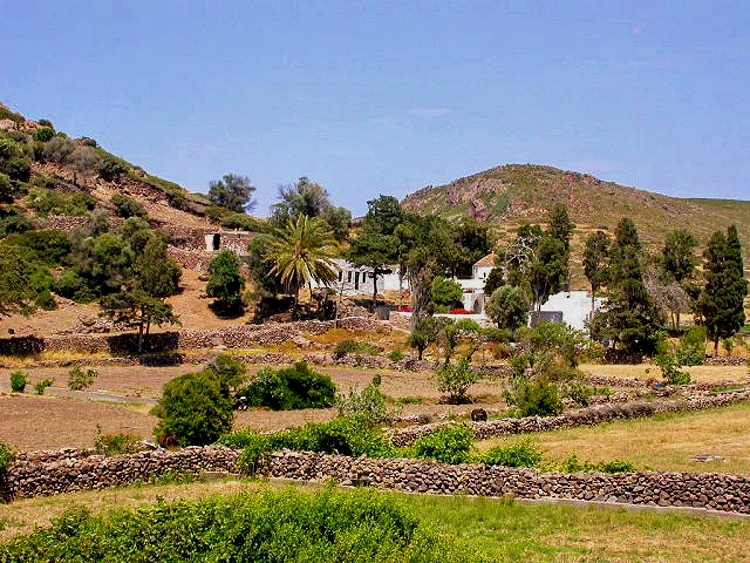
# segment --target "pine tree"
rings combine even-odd
[[[641,244],[635,225],[631,219],[625,218],[618,223],[615,233],[616,237],[612,250],[609,271],[609,301],[605,312],[597,316],[592,331],[599,337],[610,338],[627,353],[642,354],[652,354],[655,349],[660,322],[655,308],[643,281],[640,258]]]
[[[592,314],[595,307],[595,292],[608,282],[608,269],[609,249],[611,241],[608,235],[602,231],[597,231],[588,236],[585,242],[584,261],[584,272],[591,286],[592,298]]]
[[[721,231],[714,232],[704,253],[705,260],[704,273],[706,284],[698,300],[697,307],[701,323],[706,327],[708,336],[714,343],[714,355],[718,352],[719,340],[733,337],[745,323],[744,299],[748,291],[748,283],[745,278],[740,244],[735,226],[729,226],[726,238]]]

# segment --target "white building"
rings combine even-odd
[[[484,315],[484,308],[486,301],[486,297],[484,293],[484,285],[489,274],[495,266],[496,255],[492,252],[475,263],[472,268],[472,278],[468,279],[454,279],[463,288],[463,295],[462,300],[463,308],[476,314]]]
[[[558,312],[562,313],[562,321],[571,327],[578,330],[584,330],[586,321],[591,317],[592,311],[592,302],[591,297],[587,291],[561,291],[551,296],[540,308],[541,312],[551,313]],[[603,298],[594,298],[594,309],[599,310],[607,300]]]
[[[369,267],[357,267],[343,259],[332,259],[338,271],[338,281],[330,285],[333,287],[343,287],[343,293],[347,295],[365,294],[372,295],[373,291],[373,270]],[[400,287],[398,272],[398,266],[388,266],[389,273],[377,275],[377,285],[378,293],[385,291],[398,291]],[[409,285],[408,280],[405,276],[401,282],[401,289],[409,290]],[[312,281],[312,288],[318,288],[323,286],[323,285]]]

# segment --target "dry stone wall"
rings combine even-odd
[[[306,482],[333,478],[341,484],[352,485],[363,485],[406,492],[441,494],[465,494],[485,496],[509,496],[526,499],[565,499],[636,504],[640,505],[702,508],[731,512],[750,514],[750,476],[738,475],[651,472],[621,474],[581,473],[574,474],[544,473],[529,469],[514,469],[482,465],[450,465],[424,460],[354,458],[345,456],[286,451],[270,456],[267,468],[268,476]]]
[[[167,352],[177,350],[189,350],[211,348],[218,346],[224,346],[228,348],[243,348],[255,346],[278,345],[296,336],[305,334],[322,334],[335,327],[334,321],[300,321],[291,323],[272,323],[256,325],[243,325],[220,329],[200,331],[191,330],[156,333],[150,335],[147,344],[148,350],[152,352]],[[117,354],[135,353],[137,349],[137,334],[122,334],[111,336],[75,335],[40,338],[36,337],[15,337],[0,339],[0,355],[32,355],[47,351],[73,351],[85,354],[107,352]],[[387,322],[356,318],[339,320],[339,327],[356,331],[375,330],[389,332],[393,329]]]
[[[486,496],[510,496],[527,499],[568,499],[645,505],[702,508],[750,514],[750,476],[740,475],[651,472],[620,474],[582,473],[573,474],[543,473],[529,469],[513,469],[482,465],[449,465],[427,460],[354,458],[338,455],[284,451],[270,454],[263,469],[266,476],[305,482],[319,482],[332,478],[344,485],[359,485],[406,492],[441,494],[466,494]],[[7,500],[85,490],[100,489],[147,481],[170,472],[199,475],[208,472],[234,472],[240,451],[222,446],[191,447],[176,451],[158,449],[135,454],[110,457],[95,455],[89,450],[65,450],[21,453],[0,478],[0,495]]]
[[[578,426],[593,425],[619,419],[628,419],[653,415],[668,412],[683,412],[725,406],[750,399],[750,390],[737,391],[682,400],[658,401],[638,401],[626,403],[609,403],[568,411],[558,416],[540,417],[509,418],[484,422],[469,422],[474,431],[476,439],[485,439],[497,436],[543,432]],[[422,436],[429,435],[450,422],[437,423],[410,427],[393,431],[391,437],[394,444],[398,446],[409,445]]]
[[[19,453],[5,474],[3,496],[9,499],[50,495],[83,490],[98,489],[127,485],[137,482],[145,482],[168,473],[187,473],[197,475],[202,473],[219,471],[228,472],[234,470],[239,451],[221,446],[190,447],[175,451],[160,449],[140,452],[136,454],[107,457],[93,454],[91,450],[66,449],[55,451],[34,451]]]

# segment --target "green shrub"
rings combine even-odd
[[[24,371],[20,370],[14,370],[10,375],[10,383],[11,391],[17,393],[23,393],[28,382],[28,375]]]
[[[426,459],[431,459],[450,464],[465,463],[470,460],[470,450],[474,433],[472,429],[466,426],[458,425],[447,425],[439,428],[432,433],[416,439],[411,449],[417,458]]]
[[[92,290],[88,286],[85,280],[74,269],[68,269],[63,272],[62,276],[53,282],[52,287],[53,291],[60,296],[68,298],[80,303],[88,303],[94,300],[96,296]]]
[[[352,415],[360,417],[367,422],[371,424],[375,424],[386,421],[391,420],[393,417],[386,405],[386,399],[379,387],[381,380],[377,377],[361,391],[354,389],[350,389],[347,395],[336,395],[336,405],[339,411],[339,416],[348,416]]]
[[[244,449],[239,463],[244,473],[251,474],[261,465],[266,454],[283,449],[329,453],[335,453],[351,456],[366,456],[376,458],[389,457],[396,453],[391,443],[364,418],[355,416],[343,416],[329,422],[319,423],[311,422],[302,427],[272,434],[265,435],[246,429],[224,435],[217,441],[221,444]]]
[[[390,361],[394,362],[398,362],[404,359],[404,353],[399,349],[395,349],[390,352],[387,356]]]
[[[437,369],[434,375],[437,385],[438,391],[448,394],[448,402],[452,404],[461,404],[469,402],[468,398],[466,394],[471,386],[479,380],[479,376],[477,372],[473,370],[468,358],[464,358],[456,365],[448,363]]]
[[[94,449],[97,454],[101,455],[110,456],[137,453],[140,449],[139,444],[140,438],[134,434],[126,433],[120,433],[102,434],[101,430],[101,426],[97,424],[97,432],[94,443]]]
[[[291,410],[305,408],[326,408],[334,405],[336,388],[330,377],[313,371],[305,361],[295,363],[293,367],[276,370],[269,368],[264,368],[253,377],[247,386],[237,391],[236,397],[248,406],[257,407],[263,406],[275,410]]]
[[[75,391],[81,391],[90,387],[93,383],[98,374],[97,370],[93,369],[88,369],[84,370],[80,365],[77,365],[68,372],[68,388]]]
[[[519,415],[523,417],[530,416],[552,416],[560,414],[563,409],[563,404],[559,396],[557,385],[542,377],[527,378],[517,378],[512,390],[506,394],[506,401],[511,405],[515,405],[518,409]]]
[[[706,356],[705,349],[707,334],[705,326],[699,325],[688,328],[690,329],[681,337],[676,353],[676,360],[679,365],[686,366],[692,366],[701,365],[704,361]]]
[[[137,217],[147,219],[148,215],[144,206],[139,202],[132,198],[119,193],[117,193],[111,197],[110,201],[115,207],[119,216],[125,219],[132,217]]]
[[[562,383],[563,397],[568,398],[575,402],[577,404],[583,406],[587,406],[589,405],[594,394],[594,390],[592,386],[588,385],[584,377],[574,377]]]
[[[572,454],[561,463],[560,471],[567,473],[592,472],[596,471],[604,473],[631,473],[637,470],[634,464],[621,460],[617,460],[595,463],[587,461],[580,461],[576,455]]]
[[[43,395],[46,389],[54,384],[54,379],[50,378],[46,378],[34,384],[34,390],[37,395]]]
[[[9,446],[0,440],[0,473],[4,472],[10,465],[13,461],[15,457],[14,453],[10,446]]]
[[[343,492],[329,487],[321,491],[271,490],[190,501],[166,503],[162,501],[150,506],[120,509],[94,516],[82,507],[53,518],[51,526],[0,545],[0,560],[20,563],[143,562],[244,562],[265,563],[341,562],[354,563],[458,563],[474,560],[448,538],[420,522],[406,507],[406,503],[395,496],[367,489]]]
[[[333,356],[336,360],[340,360],[351,354],[377,355],[378,351],[376,347],[370,343],[353,341],[355,340],[346,339],[337,343],[334,349]]]
[[[54,130],[49,127],[44,126],[35,130],[33,136],[33,140],[39,142],[43,143],[48,141],[54,137]]]
[[[656,349],[656,353],[653,358],[653,362],[660,368],[662,376],[668,384],[675,385],[682,385],[690,383],[691,378],[689,373],[682,370],[677,358],[678,358],[677,351],[674,346],[663,338],[657,342]]]
[[[500,446],[491,448],[478,457],[478,462],[490,465],[495,465],[514,468],[521,467],[527,467],[534,468],[539,466],[543,459],[543,453],[537,449],[533,443],[527,440],[523,440],[505,447]]]
[[[83,193],[63,193],[37,188],[33,188],[26,199],[27,205],[36,212],[39,216],[57,215],[68,216],[82,216],[87,215],[94,208],[96,201],[93,197]]]
[[[247,380],[247,368],[245,364],[228,354],[221,354],[210,360],[203,372],[217,379],[220,385],[223,395],[228,398]]]
[[[162,397],[152,411],[160,420],[155,429],[155,434],[160,443],[165,444],[175,443],[181,446],[210,444],[217,440],[220,436],[230,430],[233,419],[233,410],[231,400],[222,394],[219,381],[204,372],[184,374],[170,381],[164,386]]]

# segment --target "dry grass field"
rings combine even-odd
[[[661,380],[661,372],[657,366],[648,364],[632,365],[611,365],[585,364],[580,367],[586,374],[593,375],[623,378],[653,379]],[[750,382],[750,372],[746,366],[695,366],[682,368],[690,373],[692,381],[700,383],[712,383],[724,381],[745,382]]]
[[[603,461],[619,459],[634,463],[638,469],[651,469],[665,471],[711,472],[750,474],[750,404],[742,403],[733,406],[697,412],[659,415],[655,417],[606,423],[593,427],[582,427],[530,435],[531,440],[544,451],[549,459],[562,460],[574,453],[580,460]],[[497,445],[507,445],[519,439],[518,437],[506,437],[479,442],[477,446],[481,451]],[[689,459],[698,453],[723,456],[726,461],[696,462]]]

